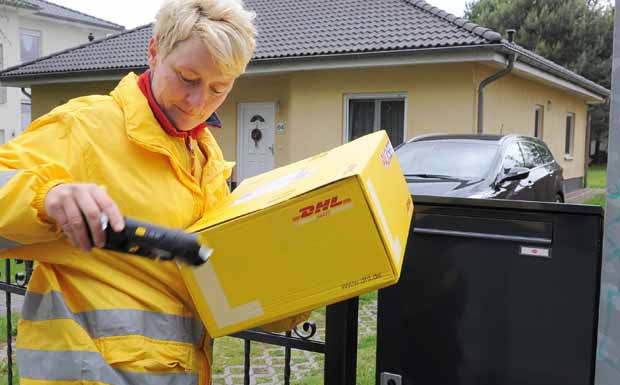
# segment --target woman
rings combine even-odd
[[[238,0],[167,0],[160,9],[148,50],[149,71],[139,77],[129,73],[108,96],[89,96],[73,100],[33,122],[26,132],[0,148],[0,244],[5,258],[35,259],[39,262],[31,278],[20,321],[17,343],[17,358],[22,384],[44,384],[52,381],[117,384],[210,384],[212,341],[199,320],[175,262],[158,262],[99,249],[106,239],[97,222],[104,212],[117,232],[125,226],[121,214],[169,227],[187,228],[229,193],[226,181],[234,164],[224,161],[221,150],[207,127],[220,125],[216,112],[251,58],[255,46],[253,14],[243,9]],[[265,327],[269,330],[288,329],[305,318],[306,314]],[[94,245],[90,244],[86,225],[93,234]]]

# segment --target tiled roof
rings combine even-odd
[[[4,0],[3,3],[22,8],[27,8],[35,10],[35,14],[43,16],[66,20],[70,21],[74,21],[110,29],[123,30],[123,26],[95,17],[43,0]]]
[[[147,65],[147,55],[148,41],[152,34],[152,25],[146,25],[102,39],[91,42],[43,57],[31,62],[8,69],[0,73],[0,77],[47,75],[81,72],[118,70],[123,71],[145,69]]]
[[[445,12],[420,0],[245,0],[246,7],[257,12],[256,24],[259,34],[253,61],[289,59],[327,55],[345,55],[365,52],[386,53],[397,51],[410,51],[413,55],[415,50],[433,48],[474,47],[487,46],[504,51],[520,52],[520,60],[577,84],[600,95],[608,95],[608,90],[562,67],[516,45],[507,42],[496,32]],[[146,25],[114,36],[67,50],[0,72],[0,80],[59,75],[75,73],[93,73],[147,69],[147,42],[152,33],[152,25]]]
[[[449,20],[446,12],[440,15],[424,1],[390,0],[324,0],[302,1],[278,0],[246,0],[246,5],[257,13],[256,23],[259,34],[259,42],[255,55],[256,59],[357,52],[385,51],[392,50],[489,44],[501,40],[500,35],[485,28],[479,28],[473,32]]]

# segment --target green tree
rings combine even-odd
[[[518,44],[583,76],[607,88],[611,88],[611,76],[613,45],[614,8],[608,1],[594,0],[473,0],[467,4],[465,17],[479,24],[505,34],[506,29],[516,29],[516,40]],[[609,120],[609,106],[605,104],[591,108],[592,139],[601,139],[607,136]]]

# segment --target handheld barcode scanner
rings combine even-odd
[[[106,242],[103,249],[131,254],[159,260],[178,260],[188,265],[199,266],[206,262],[214,250],[200,245],[195,234],[186,233],[180,230],[162,227],[125,217],[125,228],[119,232],[115,232],[108,224],[108,215],[102,214],[100,220],[101,228],[106,232]]]

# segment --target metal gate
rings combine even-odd
[[[311,340],[316,334],[316,327],[313,321],[308,321],[292,332],[288,332],[284,334],[269,333],[258,330],[250,330],[234,334],[233,337],[240,338],[245,341],[244,352],[244,384],[250,385],[250,351],[252,341],[281,346],[285,351],[284,380],[285,385],[290,385],[291,349],[303,350],[324,354],[324,385],[355,385],[356,381],[357,336],[358,304],[358,297],[326,307],[326,316],[325,342]],[[14,336],[11,332],[13,328],[11,317],[11,294],[24,296],[26,292],[26,287],[32,271],[33,262],[16,261],[20,264],[25,262],[25,272],[13,273],[11,269],[11,260],[0,261],[5,264],[5,275],[0,283],[0,290],[5,291],[7,323],[6,328],[3,332],[6,336],[7,370],[7,385],[13,385],[14,374],[12,369],[13,361],[13,348],[10,342]]]

